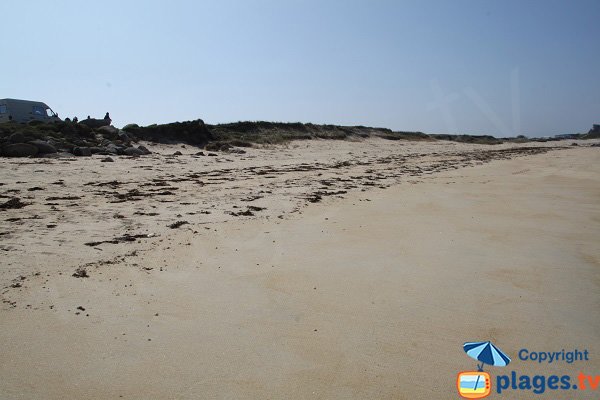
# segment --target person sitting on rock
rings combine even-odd
[[[108,112],[105,114],[105,115],[104,119],[109,120],[111,119]]]

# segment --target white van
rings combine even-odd
[[[51,108],[42,102],[13,99],[0,99],[0,123],[9,122],[27,123],[31,121],[36,120],[47,122],[54,122],[61,121],[57,114],[53,112]]]

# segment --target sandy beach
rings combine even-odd
[[[102,163],[100,157],[56,159],[0,159],[0,204],[17,197],[23,207],[0,210],[0,399],[75,399],[456,399],[456,373],[475,368],[475,361],[466,356],[461,346],[466,341],[491,340],[514,359],[506,370],[490,367],[492,375],[516,370],[519,374],[600,374],[600,153],[597,140],[515,144],[490,146],[445,142],[405,142],[370,138],[356,141],[299,140],[285,145],[243,149],[247,152],[199,155],[193,146],[147,145],[155,153],[146,157],[114,157],[116,162]],[[520,348],[541,351],[586,348],[592,357],[585,363],[538,364],[517,359]],[[504,392],[506,398],[540,398],[530,391]],[[572,392],[558,391],[544,394],[549,398],[572,399]],[[578,393],[576,398],[597,398],[599,391]]]

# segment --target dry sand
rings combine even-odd
[[[0,212],[0,399],[124,398],[129,399],[456,399],[456,372],[473,369],[476,363],[462,352],[463,341],[492,340],[514,359],[507,369],[489,367],[492,375],[514,370],[521,374],[600,374],[600,170],[600,149],[588,147],[593,141],[581,142],[579,147],[550,143],[523,150],[514,145],[484,146],[449,143],[408,143],[371,139],[359,142],[312,141],[213,157],[191,156],[198,150],[168,146],[154,147],[159,153],[147,158],[116,157],[114,163],[101,163],[99,158],[63,160],[0,160],[0,203],[16,196],[29,205]],[[517,359],[520,348],[541,351],[589,349],[591,359],[588,363],[542,365]],[[538,398],[533,393],[507,391],[506,398]],[[572,391],[546,393],[549,398],[574,398]],[[598,398],[598,393],[586,392],[576,398]],[[189,222],[173,230],[166,226],[177,221]],[[136,236],[135,241],[97,243]],[[90,277],[72,277],[76,270]],[[183,156],[167,155],[181,149]]]

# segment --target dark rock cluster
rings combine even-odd
[[[198,145],[205,145],[212,138],[202,120],[141,128],[132,124],[121,130],[109,125],[94,127],[87,123],[67,121],[47,124],[38,122],[27,124],[10,123],[0,124],[0,156],[9,157],[49,157],[72,156],[84,157],[96,154],[109,155],[141,156],[152,153],[145,147],[135,143],[140,140],[146,140],[165,143],[182,142]]]
[[[134,124],[128,125],[121,129],[105,124],[92,124],[88,122],[93,120],[85,120],[80,122],[66,121],[51,123],[34,122],[27,124],[10,123],[0,124],[0,156],[9,157],[49,157],[70,156],[87,157],[95,154],[108,155],[142,156],[152,153],[144,146],[135,144],[140,140],[144,140],[159,143],[183,143],[203,147],[214,139],[212,135],[202,120],[193,121],[143,127]]]

